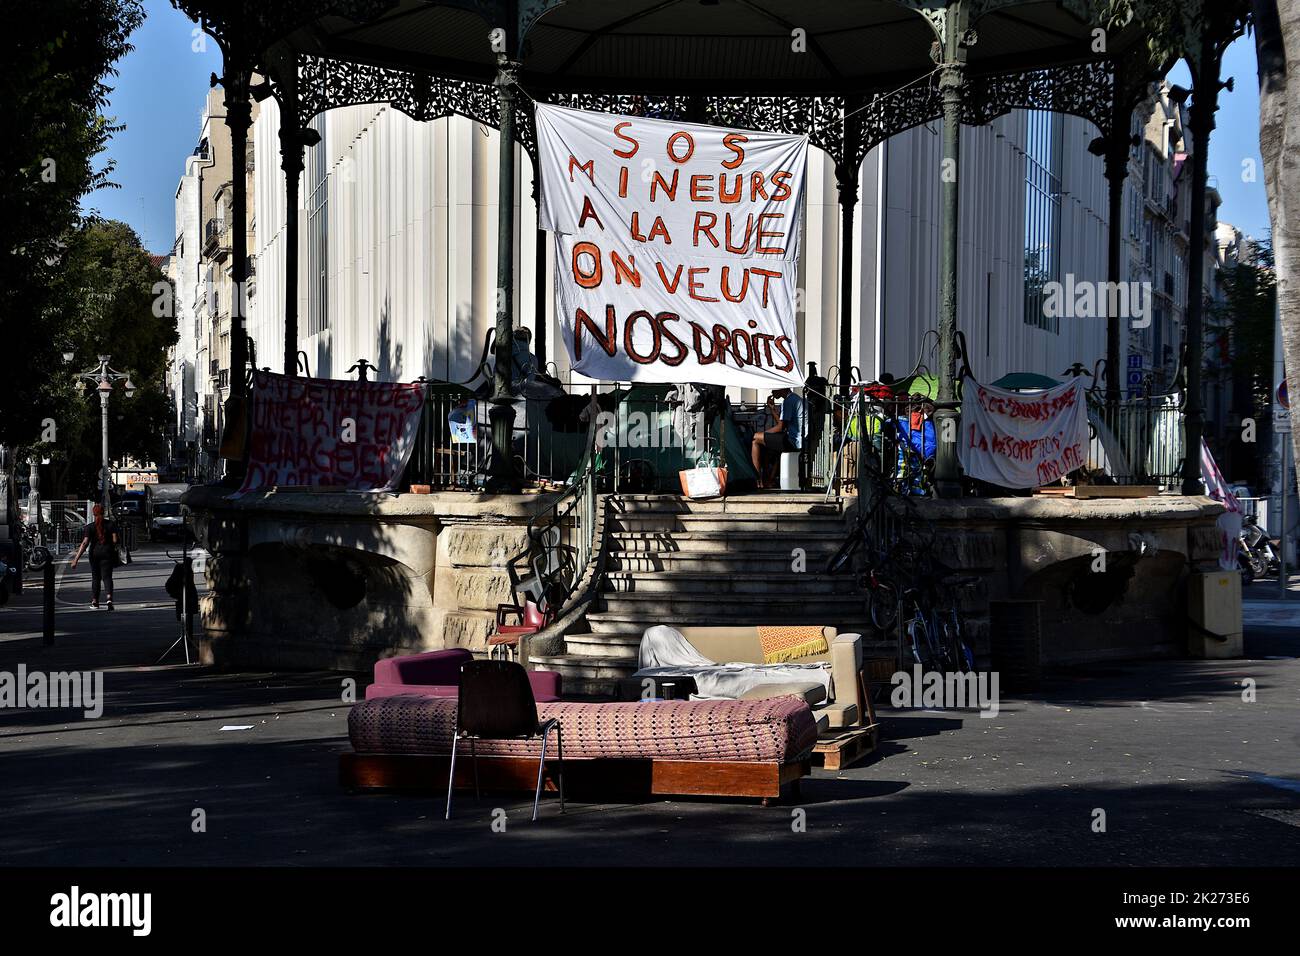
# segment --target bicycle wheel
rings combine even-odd
[[[974,670],[973,653],[966,642],[959,612],[954,607],[944,615],[944,635],[949,654],[954,662],[954,669],[960,672],[969,672]]]
[[[872,624],[880,631],[887,632],[893,627],[898,617],[898,593],[896,587],[887,580],[873,575],[867,591],[869,606],[869,614]]]
[[[826,573],[831,574],[840,573],[851,564],[851,560],[861,546],[862,540],[861,535],[855,532],[851,537],[846,540],[837,551],[827,562]]]
[[[929,671],[933,662],[932,640],[929,632],[929,628],[919,607],[913,604],[906,626],[909,640],[909,651],[914,662],[921,665],[923,671]]]

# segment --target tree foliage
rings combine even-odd
[[[0,32],[0,156],[0,219],[5,233],[0,258],[0,444],[19,445],[35,440],[41,428],[40,401],[48,392],[50,371],[61,365],[61,354],[71,342],[68,326],[77,322],[55,290],[69,269],[68,250],[81,225],[80,201],[94,190],[110,186],[111,163],[95,165],[116,127],[105,115],[114,63],[132,49],[127,38],[144,18],[138,0],[13,0],[6,4],[4,30]]]
[[[1222,367],[1223,373],[1244,383],[1249,393],[1250,409],[1241,409],[1243,414],[1259,415],[1268,411],[1271,405],[1276,321],[1277,289],[1271,243],[1269,239],[1255,240],[1251,239],[1240,261],[1224,270],[1222,274],[1223,300],[1214,304],[1207,312],[1207,324],[1212,332],[1220,332],[1230,337],[1231,363]]]
[[[46,375],[40,389],[39,410],[57,423],[57,441],[35,444],[32,449],[52,461],[54,490],[83,490],[93,485],[100,460],[100,408],[92,389],[84,394],[76,388],[73,373],[96,366],[100,354],[110,355],[112,367],[130,374],[137,393],[128,399],[119,385],[110,402],[110,456],[115,459],[128,456],[143,460],[160,460],[164,454],[163,433],[171,413],[164,389],[167,349],[178,341],[173,310],[154,307],[160,293],[169,302],[167,281],[127,223],[93,220],[71,235],[64,254],[65,269],[55,280],[50,294],[65,316],[63,331],[66,351],[74,355],[68,364],[59,356],[54,374]]]

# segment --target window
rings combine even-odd
[[[1062,122],[1059,114],[1031,110],[1026,115],[1025,251],[1024,262],[1024,323],[1059,334],[1059,316],[1049,316],[1044,313],[1047,284],[1060,281],[1060,245]]]

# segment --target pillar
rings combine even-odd
[[[248,351],[245,325],[247,281],[247,188],[246,157],[247,135],[251,124],[250,73],[243,65],[228,66],[222,81],[225,91],[226,123],[231,133],[232,169],[232,254],[231,347],[229,395],[226,424],[231,440],[229,446],[223,439],[223,457],[232,449],[239,449],[238,456],[226,457],[228,477],[242,478],[245,469],[244,436],[235,433],[244,422],[246,390],[245,374],[248,362]]]
[[[499,192],[497,305],[494,350],[495,369],[493,393],[489,412],[493,448],[487,481],[487,490],[500,493],[518,491],[521,483],[513,461],[511,444],[515,415],[510,383],[513,348],[512,312],[514,295],[514,230],[513,207],[515,195],[515,168],[514,115],[518,64],[503,54],[498,54],[497,86],[500,108],[499,135]]]
[[[941,497],[957,497],[961,494],[960,474],[957,452],[958,412],[956,398],[957,275],[959,248],[959,205],[960,131],[965,73],[966,22],[970,12],[958,1],[946,9],[939,76],[939,85],[942,101],[942,157],[940,167],[940,257],[939,264],[940,310],[938,325],[938,400],[935,419],[937,441],[935,477],[936,492]]]
[[[1187,364],[1187,398],[1184,409],[1185,463],[1181,490],[1184,495],[1202,495],[1200,446],[1203,432],[1203,407],[1201,391],[1202,369],[1204,362],[1203,320],[1207,169],[1209,140],[1214,127],[1220,81],[1221,51],[1212,32],[1207,29],[1202,33],[1199,68],[1195,74],[1193,101],[1190,119],[1193,141],[1190,225],[1189,230],[1188,294],[1186,322]]]
[[[304,141],[298,125],[298,99],[296,85],[296,67],[291,67],[282,84],[283,92],[279,133],[282,170],[285,174],[286,188],[285,212],[284,335],[283,371],[285,375],[295,376],[298,366],[299,212],[298,214],[300,181],[304,166]]]
[[[1122,66],[1116,62],[1111,115],[1111,128],[1105,149],[1105,173],[1108,189],[1108,230],[1107,277],[1112,289],[1126,279],[1121,274],[1123,240],[1123,204],[1124,186],[1128,172],[1131,109]],[[1113,313],[1119,302],[1118,295],[1109,297],[1106,337],[1106,404],[1113,409],[1121,401],[1121,384],[1125,371],[1121,366],[1121,316]]]

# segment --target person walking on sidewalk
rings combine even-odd
[[[93,521],[85,526],[80,544],[70,563],[70,568],[75,569],[79,560],[88,547],[92,584],[92,597],[91,608],[98,609],[102,585],[108,611],[113,609],[113,569],[117,561],[119,537],[116,526],[111,522],[105,522],[103,504],[96,504],[93,508]]]

